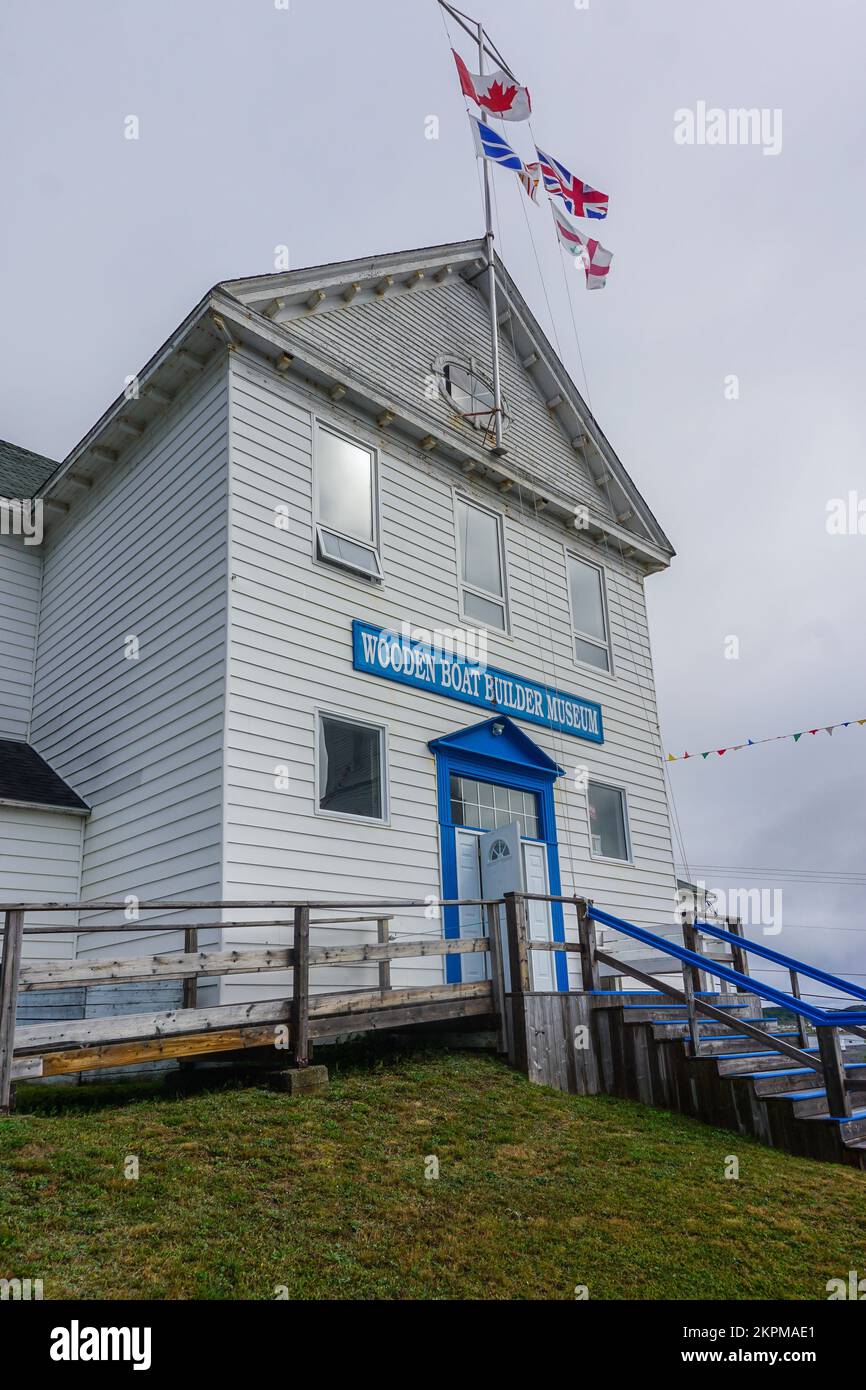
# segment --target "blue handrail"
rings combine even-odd
[[[646,944],[657,948],[681,962],[688,964],[735,985],[741,991],[755,994],[803,1016],[816,1025],[866,1025],[866,1014],[863,1010],[845,1011],[828,1011],[807,1003],[785,992],[743,974],[708,957],[692,951],[656,934],[636,926],[599,909],[593,904],[588,904],[587,914],[590,919],[610,927]],[[741,938],[735,937],[736,943],[741,944]],[[622,963],[627,970],[627,962]]]
[[[850,982],[758,943],[704,922],[695,922],[696,928],[703,933],[738,946],[747,951],[779,964],[849,995],[866,1001],[866,988],[857,986]]]

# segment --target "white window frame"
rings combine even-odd
[[[376,826],[390,826],[389,767],[389,729],[386,723],[360,718],[354,714],[322,707],[315,707],[314,713],[314,811],[316,815],[329,819]],[[335,721],[375,730],[380,734],[381,817],[373,817],[323,808],[320,804],[320,784],[323,718],[329,718]]]
[[[600,676],[613,678],[615,673],[607,593],[607,574],[604,565],[591,559],[566,546],[564,550],[565,556],[565,576],[570,627],[572,639],[571,647],[574,662],[584,670],[591,671]],[[569,563],[572,559],[598,571],[600,578],[600,587],[603,618],[607,641],[603,642],[577,628],[571,591]],[[607,669],[594,665],[578,656],[577,652],[576,637],[607,652],[608,664]]]
[[[381,549],[379,449],[323,418],[315,416],[313,424],[313,454],[312,463],[313,485],[313,557],[316,562],[329,568],[333,567],[371,583],[382,583],[384,576]],[[329,433],[368,453],[371,458],[371,509],[373,536],[372,541],[340,531],[320,519],[319,468],[319,436],[321,432]],[[327,555],[321,542],[322,531],[367,549],[375,561],[376,571],[371,571],[347,561]]]
[[[458,604],[460,621],[466,626],[478,628],[507,637],[511,637],[511,624],[505,522],[502,512],[455,488],[453,495],[454,528],[458,579]],[[459,503],[485,513],[494,519],[497,527],[502,585],[502,595],[493,594],[466,582],[463,573],[464,564],[459,527]],[[502,605],[505,626],[500,628],[481,621],[475,615],[467,614],[464,603],[464,594],[466,590],[490,603]]]
[[[589,776],[587,785],[586,806],[589,852],[591,860],[602,863],[621,865],[634,865],[634,861],[630,829],[630,818],[627,787],[611,782],[604,778]],[[592,823],[590,813],[590,789],[593,785],[620,792],[622,801],[624,834],[627,858],[621,858],[594,852],[592,842]]]

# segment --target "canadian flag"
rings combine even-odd
[[[471,74],[458,52],[452,50],[464,95],[499,119],[516,121],[528,119],[531,111],[530,95],[528,89],[517,84],[501,69],[482,75]]]
[[[612,253],[601,246],[599,242],[582,234],[551,201],[550,205],[560,243],[584,265],[587,290],[605,287],[612,259]]]

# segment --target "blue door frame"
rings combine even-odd
[[[562,769],[509,718],[499,716],[433,741],[428,745],[436,757],[438,814],[441,847],[443,896],[445,900],[458,898],[456,828],[451,812],[450,777],[455,774],[534,793],[538,796],[541,838],[546,846],[549,890],[554,897],[561,893],[561,886],[553,786]],[[567,958],[565,952],[554,952],[556,989],[564,992],[568,990]],[[554,901],[550,906],[553,941],[565,941],[562,904]],[[455,907],[444,907],[444,937],[459,938],[459,910]],[[459,955],[445,956],[447,982],[458,983],[462,981],[462,961]]]

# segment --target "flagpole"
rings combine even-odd
[[[482,159],[484,186],[485,220],[485,240],[488,265],[488,291],[491,331],[494,408],[495,452],[504,454],[501,393],[497,301],[497,292],[494,259],[494,237],[492,221],[492,208],[490,178],[488,160]],[[483,78],[485,49],[483,25],[477,22],[477,36],[479,56],[479,73]],[[486,109],[481,107],[481,120],[484,125],[488,123]]]

